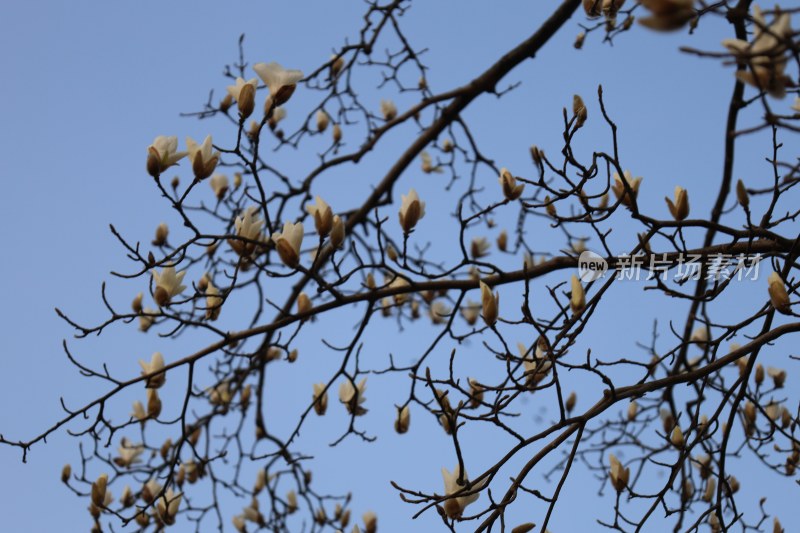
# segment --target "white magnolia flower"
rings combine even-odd
[[[465,469],[463,479],[463,484],[459,484],[459,479],[461,473],[460,466],[456,466],[451,474],[444,466],[441,470],[445,488],[445,496],[449,496],[464,490],[469,480]],[[444,502],[444,511],[450,519],[460,518],[465,508],[479,498],[479,492],[450,499]],[[472,485],[470,491],[479,491],[485,483],[480,484]]]
[[[510,201],[518,199],[521,195],[526,184],[517,184],[516,179],[507,168],[502,168],[498,180],[501,186],[505,198]]]
[[[235,239],[229,239],[228,243],[236,253],[242,257],[250,256],[255,251],[256,243],[261,241],[261,233],[264,222],[259,216],[258,208],[254,205],[244,210],[241,216],[237,217],[234,221],[234,225],[237,236],[253,242],[247,242]]]
[[[761,90],[765,90],[774,97],[781,98],[785,96],[785,89],[790,80],[784,73],[787,60],[786,52],[787,48],[785,42],[791,39],[792,34],[790,14],[786,13],[781,13],[774,18],[772,24],[767,23],[759,6],[754,6],[753,11],[754,26],[753,40],[749,42],[739,39],[726,39],[722,43],[736,58],[739,63],[749,65],[750,69],[746,71],[737,71],[736,75],[739,80]]]
[[[186,142],[189,156],[196,179],[202,179],[206,178],[212,174],[219,160],[220,152],[213,150],[212,138],[209,134],[204,140],[202,144],[199,144],[190,137],[187,137]]]
[[[149,363],[140,359],[139,363],[142,369],[142,375],[144,376],[163,369],[165,365],[163,357],[160,352],[154,352]],[[147,379],[147,388],[160,388],[165,383],[166,377],[166,372],[165,372]]]
[[[179,160],[186,156],[188,152],[177,152],[177,146],[178,142],[176,136],[157,136],[153,142],[148,148],[147,171],[151,176],[156,177],[170,167],[177,164]]]
[[[140,461],[139,456],[144,452],[144,446],[140,444],[134,445],[129,442],[127,438],[123,438],[118,448],[119,456],[113,460],[119,467],[127,467]]]
[[[357,416],[365,414],[368,411],[361,406],[366,400],[364,393],[366,389],[366,378],[363,378],[355,388],[352,382],[349,378],[341,383],[339,390],[339,396],[340,400],[346,407],[349,413]]]
[[[178,512],[182,497],[182,493],[174,494],[173,490],[169,488],[162,497],[158,499],[157,506],[157,512],[162,521],[167,525],[171,525],[175,523],[175,518]]]
[[[407,233],[411,231],[425,214],[425,202],[421,201],[415,189],[410,188],[408,195],[401,195],[401,207],[399,213],[400,224],[404,232]]]
[[[523,361],[526,379],[529,384],[535,385],[542,381],[548,374],[552,365],[551,361],[547,357],[542,342],[537,342],[533,354],[529,354],[529,349],[522,343],[517,344],[518,350]]]
[[[169,305],[173,297],[177,296],[185,290],[187,286],[180,285],[186,273],[186,270],[176,273],[174,266],[171,266],[162,268],[161,274],[154,270],[152,272],[153,279],[156,286],[154,293],[154,299],[158,305],[163,307]]]
[[[611,188],[617,198],[621,200],[622,205],[630,207],[632,203],[631,198],[627,195],[624,183],[626,183],[631,190],[634,199],[638,196],[638,192],[642,181],[642,177],[638,177],[634,178],[629,170],[624,170],[624,178],[621,178],[617,172],[613,173],[614,184]]]
[[[276,232],[272,234],[272,239],[275,243],[278,253],[282,260],[287,266],[294,267],[298,264],[304,232],[303,224],[299,222],[295,224],[287,221],[284,224],[282,233]]]
[[[333,216],[331,207],[319,196],[315,196],[316,204],[309,204],[306,208],[309,214],[313,217],[318,235],[323,238],[330,233],[333,227]]]
[[[421,166],[424,173],[442,173],[443,169],[439,166],[434,166],[430,155],[427,151],[423,151],[420,155],[422,161]]]
[[[275,62],[269,63],[258,63],[254,65],[253,69],[268,87],[273,105],[277,106],[288,101],[295,89],[297,84],[303,77],[303,73],[299,70],[289,69],[285,69],[279,64]]]

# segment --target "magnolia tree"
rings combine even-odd
[[[740,496],[752,470],[766,471],[773,486],[795,491],[800,450],[797,396],[787,389],[793,356],[778,340],[798,332],[798,162],[782,145],[800,130],[800,99],[796,99],[800,44],[790,20],[800,9],[760,8],[747,0],[711,3],[688,0],[566,0],[529,36],[463,85],[432,89],[422,57],[400,25],[409,1],[368,2],[359,35],[310,72],[246,59],[241,41],[239,59],[225,69],[227,91],[195,113],[210,133],[202,142],[160,134],[147,149],[145,169],[164,208],[180,219],[178,227],[160,223],[150,244],[113,231],[130,259],[130,270],[119,274],[130,296],[102,295],[109,317],[95,326],[61,313],[80,337],[137,328],[152,341],[152,353],[121,374],[66,352],[80,372],[106,384],[108,390],[30,440],[0,440],[26,451],[69,422],[81,444],[81,462],[64,468],[60,480],[86,502],[94,531],[134,528],[257,531],[377,531],[378,516],[348,492],[364,472],[355,469],[335,480],[319,480],[301,432],[335,447],[350,438],[380,448],[381,438],[363,428],[378,397],[395,404],[395,420],[371,426],[406,435],[408,446],[424,446],[411,419],[430,420],[452,449],[438,486],[385,479],[414,517],[431,514],[444,530],[546,531],[555,509],[577,504],[563,487],[571,475],[591,478],[609,505],[595,517],[597,524],[622,531],[661,528],[781,531],[779,510]],[[618,146],[619,125],[603,93],[575,95],[563,111],[562,129],[538,135],[558,151],[531,146],[528,168],[505,168],[482,148],[462,112],[480,98],[503,96],[498,83],[540,51],[559,32],[578,33],[574,47],[602,46],[631,37],[637,32],[675,32],[693,40],[681,53],[727,68],[732,92],[719,140],[725,149],[710,213],[690,209],[691,184],[684,183],[658,208],[645,210],[637,199],[649,181],[629,171]],[[592,353],[592,325],[616,290],[632,275],[642,275],[634,290],[680,304],[681,312],[655,325],[632,355],[628,335],[617,335],[618,354]],[[325,198],[321,183],[344,167],[350,173],[399,130],[403,146],[368,186]],[[734,177],[733,156],[759,134],[772,140],[765,157],[770,175]],[[296,150],[314,164],[308,173],[280,167],[280,154]],[[763,273],[747,299],[726,300],[759,265]],[[701,39],[707,20],[728,24],[729,40]],[[441,191],[425,196],[409,186],[408,175],[427,176]],[[520,415],[533,403],[547,407],[550,419],[534,425]],[[395,356],[412,334],[425,344],[410,361]],[[182,354],[169,347],[178,337],[202,340],[200,348]],[[288,399],[270,395],[287,378],[300,393]],[[540,232],[556,234],[560,246],[542,250]],[[477,450],[470,443],[477,429],[494,443]],[[319,428],[326,415],[338,416],[335,435]],[[448,216],[452,223],[425,227],[434,212]],[[286,113],[302,117],[298,128],[284,129]],[[603,136],[582,138],[593,121]],[[315,488],[321,482],[340,487],[336,494]],[[361,97],[378,90],[380,107]],[[590,140],[593,150],[573,150],[573,144]],[[740,114],[748,108],[757,119],[743,124]],[[414,103],[402,109],[393,102],[400,95]]]

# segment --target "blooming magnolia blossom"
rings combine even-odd
[[[430,155],[427,151],[423,151],[420,155],[421,159],[421,164],[423,172],[428,173],[442,173],[443,171],[440,166],[434,166]]]
[[[498,180],[501,186],[505,198],[510,201],[518,199],[521,195],[526,184],[517,184],[516,178],[511,173],[508,169],[502,167]]]
[[[211,135],[207,135],[202,144],[198,144],[193,138],[187,137],[186,141],[189,157],[195,177],[199,180],[209,177],[213,172],[216,167],[221,154],[213,149],[212,139]]]
[[[144,452],[144,447],[142,444],[134,445],[129,442],[127,438],[123,438],[118,448],[119,456],[114,459],[116,465],[125,468],[140,461],[139,456]]]
[[[163,357],[160,352],[154,352],[149,363],[140,359],[139,363],[142,369],[142,375],[148,375],[163,369],[165,365]],[[159,388],[164,385],[166,378],[166,372],[162,372],[162,373],[147,379],[147,388]]]
[[[624,205],[629,207],[633,204],[629,194],[626,194],[625,184],[627,184],[631,191],[634,200],[636,199],[642,179],[642,177],[633,178],[632,173],[626,169],[624,172],[624,178],[621,178],[617,172],[613,173],[614,185],[611,187],[617,199]]]
[[[299,261],[300,251],[304,234],[303,224],[301,222],[293,223],[287,221],[284,224],[282,232],[277,232],[273,233],[272,237],[279,255],[283,262],[290,267],[296,267]]]
[[[169,305],[173,297],[177,296],[185,290],[187,286],[180,285],[186,273],[186,270],[176,273],[174,266],[171,266],[162,268],[161,274],[154,270],[151,272],[156,286],[154,293],[154,299],[159,306],[163,307]]]
[[[333,225],[333,216],[331,207],[319,196],[315,196],[316,204],[309,204],[306,208],[309,214],[313,217],[316,229],[319,236],[324,238],[331,232]]]
[[[534,386],[541,382],[548,374],[552,367],[552,363],[547,357],[545,351],[545,346],[543,342],[537,341],[533,354],[529,354],[529,348],[522,343],[518,343],[517,347],[523,362],[527,383]]]
[[[159,518],[167,525],[171,525],[175,523],[175,518],[178,512],[182,497],[182,492],[176,495],[170,487],[161,498],[159,498],[156,506]]]
[[[364,393],[366,389],[366,378],[364,378],[354,387],[353,383],[348,377],[340,384],[339,391],[339,396],[340,402],[344,404],[350,414],[357,416],[366,414],[367,410],[361,406],[366,400]]]
[[[408,195],[401,195],[401,207],[399,213],[400,224],[404,232],[409,233],[415,227],[419,220],[423,218],[425,214],[425,202],[421,201],[415,189],[410,188]]]
[[[234,227],[236,231],[236,235],[242,239],[246,239],[252,242],[248,242],[236,239],[229,239],[228,242],[232,249],[241,257],[247,257],[253,254],[257,245],[256,243],[261,241],[261,233],[264,222],[260,217],[256,206],[251,206],[243,211],[242,215],[237,217],[234,221]]]
[[[156,177],[172,166],[177,165],[179,160],[186,156],[188,152],[181,152],[177,151],[178,140],[176,136],[157,136],[148,148],[147,166],[147,171],[151,176]]]
[[[666,196],[665,199],[668,206],[669,210],[675,220],[680,221],[685,219],[689,213],[689,209],[688,194],[686,190],[679,186],[676,186],[674,190],[674,195],[675,199],[674,202]]]
[[[476,237],[471,240],[470,252],[474,260],[486,256],[491,246],[488,240],[484,237]]]
[[[722,43],[737,59],[738,63],[749,65],[750,71],[737,71],[736,75],[739,80],[761,90],[765,90],[774,97],[781,98],[785,96],[785,87],[792,82],[783,72],[787,63],[786,53],[787,49],[785,42],[791,39],[792,34],[790,14],[782,13],[776,16],[771,25],[767,23],[759,6],[754,6],[753,11],[754,28],[753,33],[753,39],[750,43],[741,39],[726,39]]]
[[[458,484],[461,472],[460,465],[456,465],[452,473],[442,466],[441,470],[445,489],[445,496],[450,496],[458,493],[463,490],[469,482],[466,470],[464,472],[462,484]],[[448,499],[444,503],[444,510],[448,517],[452,519],[460,518],[468,505],[476,501],[479,497],[479,492],[474,492],[476,493]],[[479,484],[472,485],[470,490],[479,491],[483,486],[486,480]]]
[[[295,89],[297,84],[303,77],[303,73],[299,70],[289,69],[285,69],[279,64],[275,62],[269,63],[258,63],[253,66],[253,69],[268,87],[270,93],[271,105],[277,106],[282,104],[289,100]]]

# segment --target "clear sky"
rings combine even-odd
[[[126,267],[124,253],[107,228],[110,223],[132,238],[148,241],[158,222],[175,220],[144,171],[145,149],[156,135],[202,138],[223,126],[178,115],[201,108],[210,90],[224,92],[223,66],[235,60],[237,38],[243,32],[249,61],[273,61],[310,72],[359,27],[363,3],[320,1],[274,2],[151,1],[123,2],[32,0],[0,4],[0,180],[4,200],[0,215],[0,237],[3,247],[0,276],[7,284],[0,313],[0,432],[7,438],[29,438],[60,418],[59,397],[74,407],[103,388],[77,374],[62,353],[61,342],[73,332],[52,310],[56,305],[87,324],[103,318],[100,283]],[[522,84],[501,100],[489,97],[466,114],[488,152],[519,175],[533,172],[527,149],[533,142],[554,153],[560,148],[561,107],[571,105],[573,93],[583,94],[593,119],[600,114],[594,95],[602,83],[610,110],[620,127],[624,164],[646,178],[640,199],[666,217],[663,199],[677,183],[690,189],[693,211],[708,213],[721,175],[722,133],[733,77],[730,67],[678,53],[679,44],[713,47],[731,33],[723,22],[711,23],[697,44],[687,35],[654,35],[637,28],[611,46],[600,44],[594,34],[581,52],[571,48],[582,16],[574,18],[534,61],[525,62],[503,82]],[[414,507],[401,502],[387,480],[441,491],[439,468],[456,464],[448,440],[432,420],[413,419],[411,433],[400,438],[391,432],[392,403],[403,398],[394,386],[371,379],[367,399],[376,399],[364,426],[382,437],[372,446],[351,439],[335,450],[324,445],[338,437],[344,418],[321,421],[313,436],[323,444],[309,445],[321,460],[314,473],[333,491],[341,480],[354,491],[354,511],[377,510],[383,531],[405,531]],[[430,49],[422,58],[432,68],[428,81],[435,93],[466,82],[535,30],[557,2],[444,0],[417,3],[404,21],[416,45]],[[57,482],[62,464],[78,460],[77,442],[62,431],[32,449],[24,466],[19,450],[0,446],[0,508],[5,532],[85,531],[91,525],[86,503]],[[656,310],[654,295],[623,287],[591,332],[595,351],[620,349],[620,337],[636,332],[622,347],[644,358],[634,343],[647,342],[653,316],[681,321],[686,305],[671,302]],[[155,350],[155,337],[116,330],[110,334],[69,345],[89,361],[107,360],[136,374],[136,361]],[[591,530],[593,515],[611,517],[594,478],[578,470],[565,489],[580,497],[587,510],[559,508],[551,523],[553,532]],[[770,145],[762,138],[738,155],[736,176],[757,176],[770,172],[763,160]],[[765,493],[775,509],[797,499],[782,491],[769,492],[770,476],[747,464],[739,478],[753,479],[752,500]],[[444,218],[453,209],[440,189],[410,171],[406,183],[429,195],[429,209],[440,201]],[[477,434],[469,451],[477,472],[503,449]],[[578,146],[582,151],[608,147],[608,138],[599,124]],[[416,357],[417,340],[399,334],[391,343],[408,361]],[[302,399],[311,393],[307,381],[287,372],[282,384],[289,399],[296,383]],[[550,418],[546,406],[532,400],[523,414],[534,425]],[[334,201],[355,203],[369,188],[334,192],[337,184],[327,183]],[[117,302],[124,303],[139,290],[113,282]],[[542,235],[542,249],[564,248],[558,232]],[[381,161],[370,160],[353,172],[361,176],[382,171]],[[176,358],[192,348],[187,340],[161,350]],[[800,529],[799,518],[781,515],[787,531]],[[393,334],[390,326],[379,326],[371,341]],[[589,387],[579,401],[585,407],[595,402]],[[762,285],[744,295],[765,299]],[[293,153],[299,165],[315,151]],[[464,347],[481,356],[480,344]],[[409,100],[391,94],[401,107]],[[402,147],[402,137],[388,146]],[[643,305],[654,314],[636,312]],[[796,138],[787,147],[797,152]],[[367,97],[377,104],[381,94]]]

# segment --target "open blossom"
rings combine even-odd
[[[420,155],[422,163],[421,162],[422,171],[425,173],[442,173],[443,169],[439,166],[434,166],[432,159],[430,155],[427,151],[423,151]]]
[[[199,180],[209,177],[213,172],[217,165],[220,155],[219,151],[214,151],[212,143],[212,138],[209,134],[204,140],[202,144],[198,144],[193,138],[187,137],[186,142],[190,159],[195,177]]]
[[[286,265],[290,267],[296,267],[298,263],[300,254],[300,249],[302,244],[304,228],[301,222],[294,224],[288,221],[284,223],[282,232],[276,232],[272,235],[272,239],[275,243],[279,256]]]
[[[114,459],[115,465],[122,467],[128,467],[140,461],[139,456],[144,452],[144,446],[140,444],[134,445],[129,442],[127,438],[123,438],[118,448],[119,456]]]
[[[472,239],[470,247],[470,252],[473,258],[474,259],[478,259],[487,255],[488,251],[491,246],[486,237],[476,237]]]
[[[236,235],[242,239],[246,239],[251,242],[235,239],[229,239],[228,242],[232,249],[241,257],[247,257],[253,254],[258,243],[261,239],[261,233],[264,222],[259,216],[258,209],[255,205],[244,210],[243,214],[235,219],[234,224]]]
[[[449,496],[464,490],[468,481],[466,470],[464,472],[462,483],[464,484],[459,484],[459,479],[461,472],[460,465],[456,465],[452,473],[442,466],[441,470],[445,488],[445,496]],[[468,505],[476,501],[479,497],[479,492],[471,494],[449,499],[444,502],[444,510],[448,517],[452,519],[460,518]],[[483,483],[475,485],[472,485],[470,490],[478,491],[483,485]]]
[[[162,307],[169,305],[173,297],[177,296],[187,288],[181,284],[186,272],[185,270],[178,273],[177,274],[173,265],[162,269],[161,274],[153,269],[152,274],[156,287],[153,296],[157,304]]]
[[[785,89],[791,80],[783,73],[787,62],[787,49],[786,42],[791,40],[792,33],[790,15],[786,13],[781,13],[776,16],[771,25],[767,23],[759,6],[754,6],[753,11],[754,26],[753,35],[753,40],[749,42],[739,39],[726,39],[722,43],[736,58],[739,63],[749,65],[750,69],[746,71],[737,71],[736,75],[739,80],[761,90],[765,90],[774,97],[781,98],[785,96]]]
[[[319,236],[324,238],[330,233],[333,227],[333,216],[331,207],[319,196],[315,196],[316,204],[309,204],[306,208],[309,213],[314,219],[315,227]]]
[[[164,369],[164,360],[162,355],[159,351],[152,354],[150,363],[140,359],[139,363],[142,369],[142,376],[147,375],[158,371]],[[166,378],[166,374],[165,372],[147,379],[147,388],[159,388],[164,385]]]
[[[536,385],[542,381],[548,374],[552,366],[552,362],[547,358],[546,351],[546,341],[539,339],[536,344],[533,354],[529,354],[529,349],[522,343],[517,344],[518,350],[522,359],[525,370],[526,382],[530,385]]]
[[[257,86],[257,79],[253,78],[246,81],[242,77],[237,77],[234,85],[227,86],[227,91],[237,102],[240,113],[243,118],[250,116],[254,110],[255,100],[255,94]]]
[[[524,184],[517,184],[516,179],[507,168],[502,168],[499,177],[499,181],[505,198],[510,201],[518,199],[521,195],[525,186]]]
[[[675,197],[674,202],[667,197],[665,199],[670,212],[675,220],[678,221],[684,220],[689,214],[689,209],[688,194],[686,190],[679,186],[676,186],[674,192]]]
[[[165,525],[171,525],[175,523],[175,518],[178,512],[182,497],[182,492],[176,495],[171,488],[166,490],[164,495],[158,500],[156,508],[159,516]]]
[[[214,174],[209,181],[209,183],[217,199],[220,200],[224,197],[229,188],[229,181],[227,176],[223,174]]]
[[[681,28],[693,18],[695,17],[695,11],[693,7],[694,0],[641,0],[641,4],[651,12],[651,16],[639,18],[639,23],[648,28],[659,31],[673,31]]]
[[[158,176],[170,167],[177,164],[179,160],[186,156],[188,152],[177,152],[177,146],[178,142],[176,136],[157,136],[148,148],[148,154],[146,167],[149,174],[154,177]]]
[[[253,66],[253,69],[268,87],[273,105],[277,106],[282,104],[289,100],[293,93],[297,83],[303,78],[303,73],[299,70],[289,69],[285,69],[279,64],[275,62],[269,63],[258,63]]]
[[[409,233],[416,225],[420,219],[424,217],[425,213],[425,203],[420,200],[415,190],[412,187],[407,195],[401,195],[401,206],[399,214],[400,225],[405,233]]]
[[[340,384],[339,391],[339,396],[340,402],[344,404],[350,414],[357,416],[365,414],[367,410],[361,406],[366,400],[364,393],[366,389],[366,378],[363,378],[355,387],[348,377]]]
[[[481,292],[482,310],[483,318],[487,326],[493,326],[497,320],[499,313],[499,293],[493,293],[487,284],[480,280],[479,284]]]
[[[386,121],[390,121],[397,116],[397,108],[392,100],[388,100],[382,99],[380,103],[381,112],[383,116]]]
[[[642,178],[642,177],[633,178],[630,171],[626,170],[622,179],[617,172],[613,173],[614,183],[611,188],[617,198],[621,201],[622,205],[629,207],[633,204],[629,194],[626,194],[625,183],[627,184],[631,191],[634,200],[637,198]]]

